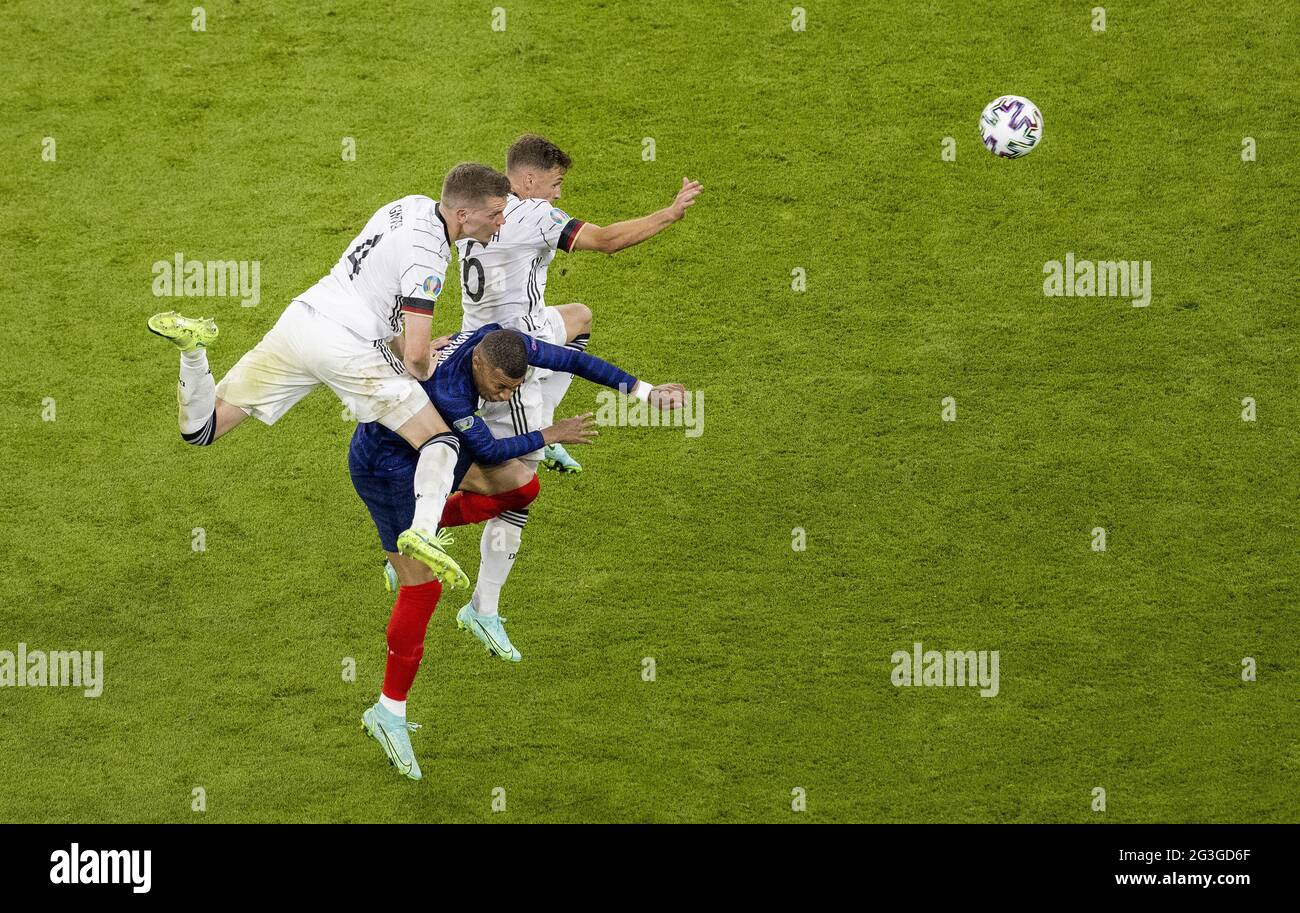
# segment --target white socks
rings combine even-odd
[[[215,428],[215,384],[208,365],[206,350],[200,348],[195,350],[181,353],[178,388],[179,426],[182,437],[190,443],[206,444],[211,442],[211,436]]]
[[[480,542],[481,563],[473,596],[474,609],[480,615],[497,615],[500,593],[515,562],[521,541],[522,528],[527,519],[528,510],[505,510],[501,515],[486,522]]]
[[[451,432],[444,432],[433,437],[420,448],[414,479],[416,498],[412,528],[431,534],[438,528],[446,501],[450,494],[455,468],[459,455],[459,441]]]
[[[379,700],[380,705],[399,717],[404,719],[406,714],[406,701],[397,701],[387,697],[381,693]]]

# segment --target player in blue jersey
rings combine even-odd
[[[431,402],[461,443],[453,487],[460,489],[447,500],[439,528],[483,521],[498,516],[522,528],[529,504],[539,491],[535,471],[519,458],[552,443],[586,444],[597,435],[590,413],[561,421],[545,429],[498,440],[478,413],[481,402],[509,402],[531,367],[566,372],[620,391],[665,410],[682,406],[686,389],[680,384],[649,385],[604,360],[569,348],[552,345],[518,331],[490,324],[455,336],[441,349],[433,376],[421,383]],[[410,525],[416,498],[411,480],[419,457],[403,438],[376,422],[357,425],[349,449],[349,468],[354,487],[369,511],[398,580],[398,594],[387,629],[388,655],[381,697],[368,716],[377,724],[366,729],[381,743],[391,762],[406,776],[418,780],[421,775],[409,738],[404,704],[422,657],[427,626],[441,594],[441,582],[425,564],[397,553],[396,537]],[[457,627],[471,632],[493,654],[510,662],[521,661],[496,610],[500,589],[515,558],[514,548],[494,548],[484,540],[479,578],[471,601],[457,613]]]

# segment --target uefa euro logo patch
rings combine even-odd
[[[561,210],[557,208],[552,208],[550,215],[553,221],[557,224],[562,224],[569,221],[569,216]]]
[[[454,428],[462,432],[467,432],[473,425],[475,416],[471,415],[455,421],[454,424]]]
[[[440,294],[442,286],[442,282],[440,278],[434,274],[425,279],[422,285],[423,290],[432,298],[436,299]]]

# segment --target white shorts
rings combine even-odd
[[[567,341],[567,329],[562,316],[556,307],[548,306],[542,308],[543,315],[538,318],[527,314],[510,323],[511,327],[522,331],[542,341],[559,346],[565,345]]]
[[[287,307],[275,325],[255,347],[244,355],[217,385],[216,396],[270,426],[321,383],[331,388],[359,422],[377,421],[396,430],[430,402],[425,392],[383,340],[373,341],[364,338],[301,301],[294,301]]]
[[[561,315],[556,307],[544,306],[540,317],[535,317],[531,314],[527,314],[511,322],[510,326],[546,343],[563,347],[567,342],[567,328]],[[540,379],[552,373],[548,369],[530,368],[528,380]],[[549,416],[546,421],[549,425]]]
[[[541,389],[541,378],[550,373],[547,369],[529,368],[524,382],[509,401],[484,403],[478,412],[496,438],[505,438],[540,430],[553,423],[553,417],[545,411]],[[543,319],[535,320],[526,316],[512,322],[510,326],[550,344],[562,346],[567,342],[567,330],[562,315],[553,307],[545,307]],[[519,458],[526,462],[535,464],[542,459],[542,451],[538,450]]]

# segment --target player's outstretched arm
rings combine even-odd
[[[683,218],[687,210],[703,190],[701,183],[683,177],[681,188],[670,205],[651,214],[635,219],[618,222],[604,227],[590,223],[583,224],[574,242],[573,250],[593,250],[611,254],[646,240]]]
[[[616,365],[590,354],[555,345],[530,337],[525,337],[528,361],[531,366],[572,374],[594,383],[618,390],[664,410],[670,410],[683,406],[685,398],[685,386],[675,383],[654,386],[631,375]]]

